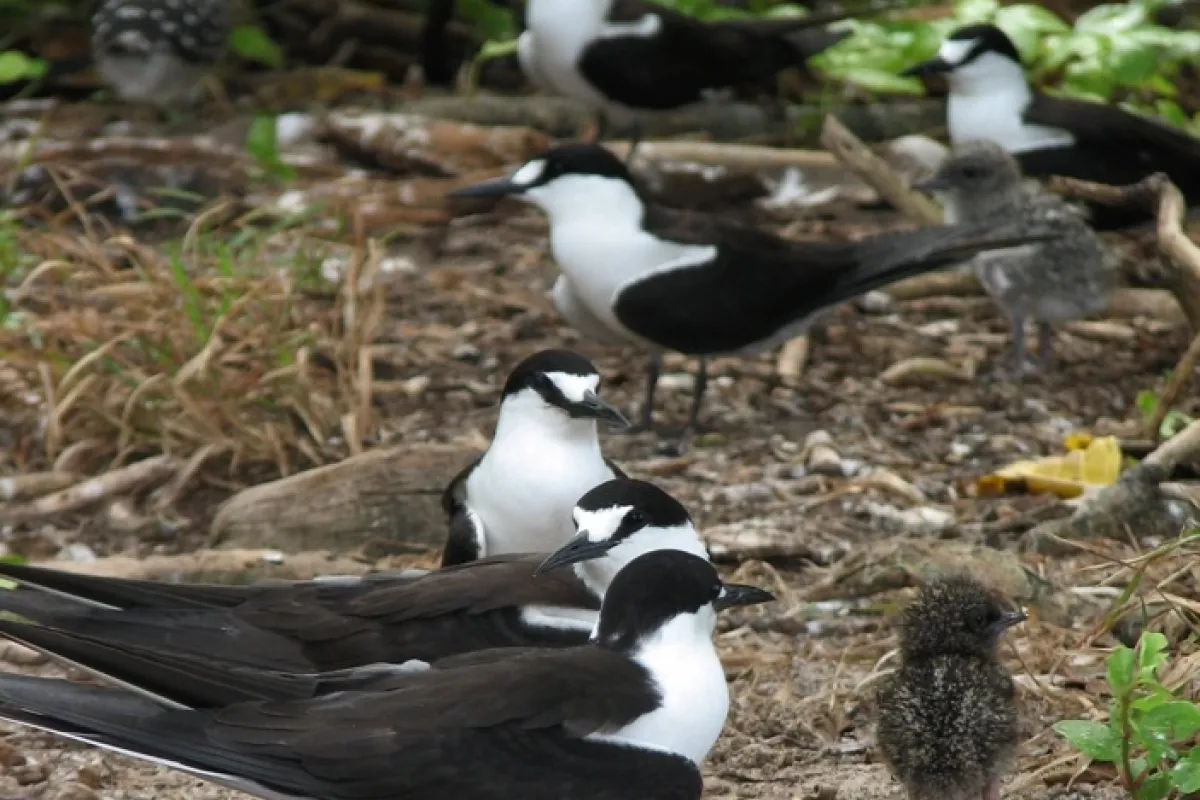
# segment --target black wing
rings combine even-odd
[[[480,455],[454,477],[442,495],[442,506],[448,518],[449,530],[441,561],[443,567],[466,563],[476,560],[483,554],[486,532],[480,519],[470,511],[466,499],[466,484],[468,476],[478,465],[486,453]]]
[[[126,693],[20,676],[0,676],[0,703],[21,723],[36,714],[48,728],[85,733],[96,740],[153,758],[171,760],[199,770],[236,775],[282,792],[335,799],[469,797],[484,800],[519,797],[531,800],[611,800],[633,797],[667,800],[697,800],[702,789],[699,773],[689,761],[669,754],[647,753],[577,738],[581,733],[620,726],[657,707],[658,696],[641,668],[617,654],[593,648],[523,654],[511,660],[454,670],[433,670],[413,675],[398,688],[384,693],[348,692],[308,701],[239,704],[215,711],[161,711]]]
[[[758,343],[828,307],[908,276],[955,264],[996,243],[980,246],[979,237],[988,228],[976,225],[948,226],[874,236],[855,242],[790,242],[752,228],[736,226],[711,218],[653,208],[646,216],[643,224],[659,237],[684,244],[707,245],[720,241],[714,260],[700,267],[665,271],[621,289],[614,306],[617,318],[633,332],[661,346],[694,356],[733,352]]]
[[[1022,168],[1031,176],[1058,174],[1117,185],[1133,183],[1155,172],[1165,172],[1193,202],[1200,198],[1200,140],[1157,121],[1115,106],[1060,97],[1036,94],[1023,116],[1025,122],[1068,130],[1077,140],[1072,152],[1056,148],[1019,155]]]
[[[801,65],[805,57],[823,48],[809,37],[792,40],[787,32],[817,24],[810,19],[777,20],[768,26],[740,21],[731,23],[701,23],[660,6],[636,0],[617,0],[608,15],[613,22],[632,23],[654,13],[661,23],[654,36],[634,35],[602,38],[587,46],[578,67],[585,78],[611,100],[637,108],[667,110],[699,101],[706,90],[757,84],[787,67]],[[828,34],[827,47],[843,37],[839,34]]]

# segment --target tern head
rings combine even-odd
[[[550,217],[551,223],[566,222],[574,218],[597,216],[641,221],[644,205],[625,164],[607,149],[597,144],[574,143],[554,148],[528,161],[507,177],[469,186],[451,193],[450,197],[471,198],[513,196],[536,205]]]
[[[952,33],[942,44],[936,57],[905,70],[903,74],[907,76],[919,76],[945,74],[953,92],[985,91],[995,86],[1025,81],[1020,55],[1012,41],[1000,28],[990,24],[979,24],[961,28]]]
[[[968,576],[952,576],[928,583],[922,588],[917,597],[902,613],[900,625],[901,652],[906,659],[948,654],[957,654],[991,656],[1003,632],[1026,619],[1025,612],[1005,606],[998,595]]]
[[[944,196],[948,203],[959,209],[992,207],[1009,199],[1022,186],[1022,176],[1018,162],[1000,145],[991,141],[973,140],[956,145],[949,158],[945,159],[932,176],[915,184],[914,188],[920,191]]]
[[[617,478],[596,486],[580,498],[572,513],[577,532],[575,536],[546,559],[537,569],[538,574],[573,564],[580,578],[600,595],[604,595],[615,576],[621,569],[643,554],[659,550],[679,550],[707,558],[707,551],[686,509],[665,491],[648,482],[624,478]]]
[[[757,587],[723,582],[708,560],[690,553],[667,549],[645,553],[630,561],[617,575],[603,601],[593,640],[604,646],[627,651],[637,649],[638,645],[687,616],[692,624],[687,627],[710,644],[716,613],[727,608],[764,603],[775,599],[771,593]]]
[[[599,397],[600,374],[586,357],[566,349],[549,349],[538,352],[519,363],[511,372],[503,388],[499,427],[540,422],[558,428],[566,426],[594,435],[596,421],[602,421],[616,428],[628,428],[629,422],[616,408]]]

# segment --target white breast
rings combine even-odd
[[[957,68],[950,75],[951,91],[948,103],[948,126],[951,140],[955,143],[975,139],[994,141],[1011,153],[1056,146],[1069,146],[1075,139],[1068,131],[1023,123],[1022,116],[1032,99],[1032,92],[1019,65],[997,54],[987,53]]]
[[[502,447],[493,445],[467,480],[467,498],[472,511],[482,520],[485,530],[487,554],[552,551],[567,541],[575,533],[571,512],[582,495],[614,476],[603,460],[594,436],[590,443],[547,435],[545,431],[519,428],[505,432]]]
[[[530,65],[526,70],[532,80],[537,80],[550,85],[560,94],[577,99],[595,107],[602,107],[604,97],[582,78],[578,66],[585,46],[600,35],[603,25],[603,14],[608,10],[592,0],[529,0],[526,11],[527,41],[523,62]]]
[[[617,731],[594,734],[588,738],[623,743],[682,755],[699,766],[719,737],[727,716],[729,700],[724,672],[711,642],[711,609],[703,609],[696,615],[684,615],[668,623],[653,641],[646,643],[634,657],[653,675],[662,695],[661,707]]]

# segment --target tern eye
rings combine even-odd
[[[645,526],[649,523],[649,519],[645,512],[638,509],[634,509],[627,514],[625,519],[630,528],[640,528]]]

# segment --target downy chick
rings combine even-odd
[[[1059,197],[1024,182],[1017,161],[998,144],[977,140],[958,144],[933,177],[916,185],[919,190],[940,195],[945,203],[947,222],[1015,221],[1021,228],[1043,228],[1061,233],[1061,237],[1044,242],[982,253],[970,262],[986,291],[1010,319],[1014,366],[1018,375],[1036,369],[1027,356],[1024,327],[1028,319],[1038,322],[1038,367],[1050,363],[1054,325],[1100,312],[1106,308],[1114,281],[1114,270],[1100,240],[1077,211]]]
[[[911,800],[998,800],[1001,778],[1013,760],[1018,742],[1018,720],[1012,678],[995,653],[999,638],[1006,629],[1026,619],[1023,612],[1006,609],[995,596],[968,576],[944,579],[927,585],[902,614],[900,626],[900,666],[879,688],[877,743],[891,771],[905,787]]]

